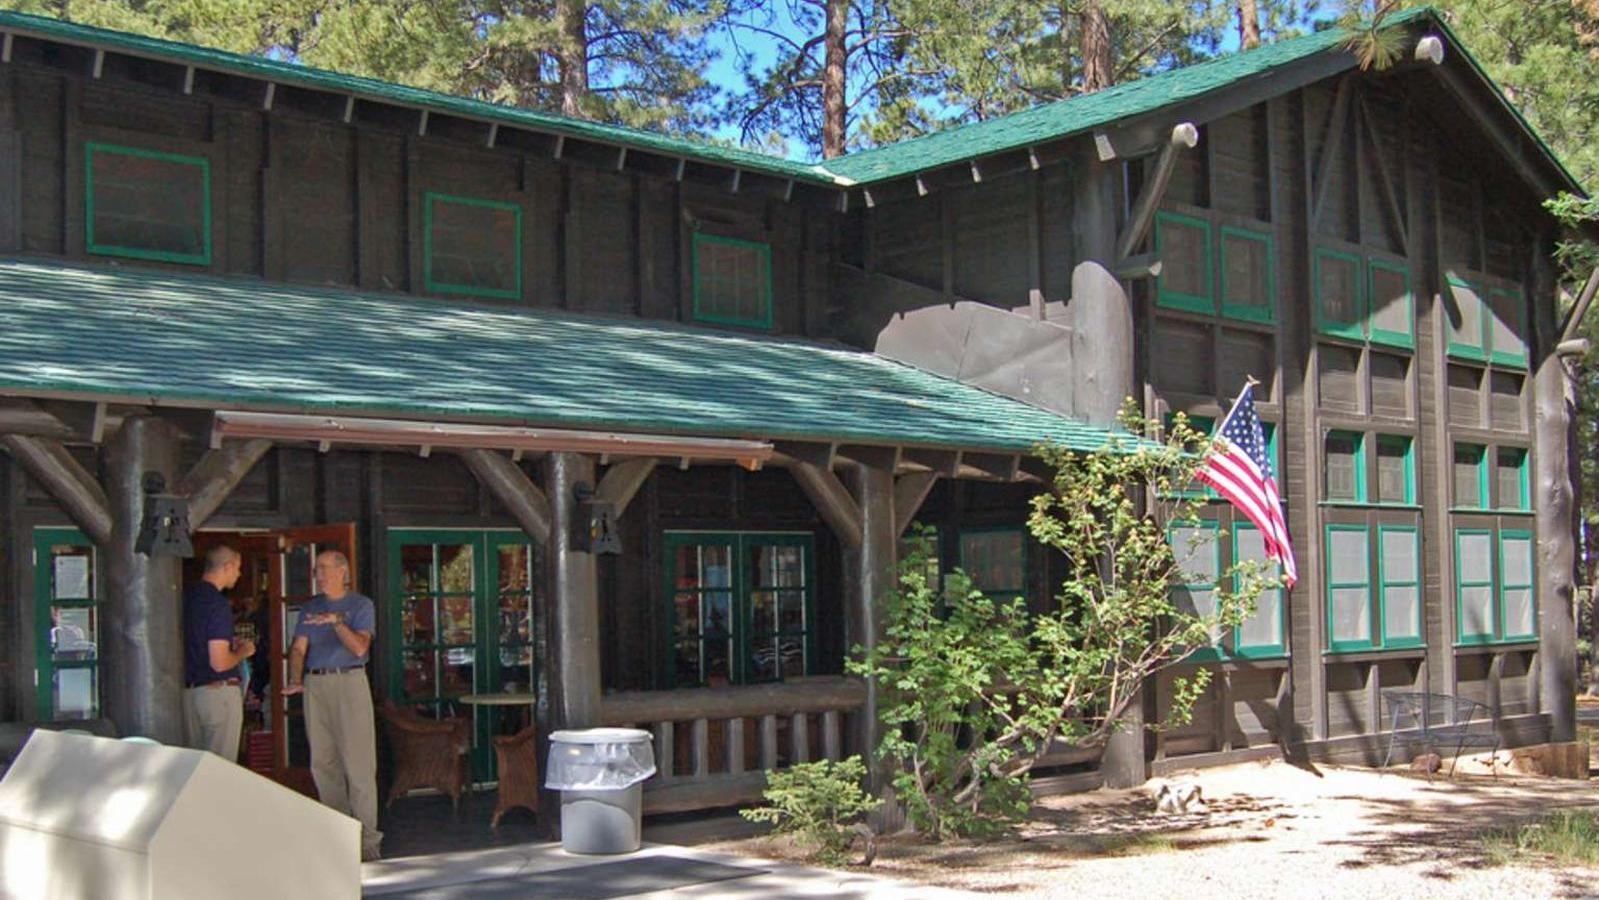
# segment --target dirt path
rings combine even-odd
[[[1599,808],[1599,783],[1518,777],[1461,776],[1455,780],[1325,766],[1312,773],[1274,761],[1211,769],[1187,777],[1201,784],[1210,805],[1208,814],[1156,816],[1144,791],[1104,791],[1042,800],[1030,822],[1012,839],[988,844],[956,843],[934,847],[898,837],[885,842],[873,871],[887,877],[1016,898],[1225,896],[1229,898],[1295,898],[1448,897],[1452,898],[1599,897],[1599,869],[1557,869],[1540,865],[1490,866],[1481,838],[1485,831],[1525,821],[1559,807]],[[785,847],[766,838],[719,845],[717,849],[761,855],[784,855]]]

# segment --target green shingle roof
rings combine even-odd
[[[1066,137],[1151,113],[1253,79],[1268,78],[1282,66],[1323,53],[1335,52],[1346,32],[1334,28],[1162,73],[1094,93],[856,153],[815,165],[725,146],[465,98],[256,56],[251,56],[15,12],[0,10],[0,29],[256,78],[560,134],[817,184],[839,187],[883,181]],[[1389,28],[1424,20],[1442,32],[1541,150],[1545,158],[1575,191],[1582,187],[1492,81],[1432,7],[1419,7],[1389,15]]]
[[[466,419],[501,423],[768,439],[784,438],[1023,452],[1046,440],[1087,451],[1104,445],[1108,432],[869,353],[811,343],[743,335],[629,319],[580,316],[234,279],[189,276],[135,268],[61,265],[0,260],[0,390],[142,402],[407,417]]]
[[[106,48],[120,52],[205,69],[454,114],[473,119],[535,129],[753,171],[813,183],[831,185],[836,179],[818,166],[736,148],[668,136],[662,134],[503,105],[401,85],[372,78],[344,74],[268,58],[242,54],[11,11],[0,11],[0,30],[28,34],[72,44]]]

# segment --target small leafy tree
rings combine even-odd
[[[1092,454],[1044,446],[1039,453],[1055,470],[1050,489],[1034,499],[1028,525],[1035,540],[1064,557],[1068,575],[1051,608],[1030,610],[1021,598],[998,600],[982,595],[960,571],[949,574],[942,591],[929,579],[926,541],[902,561],[899,590],[887,597],[884,634],[877,647],[849,665],[851,672],[879,679],[887,695],[880,714],[887,730],[877,752],[895,766],[894,785],[916,827],[931,837],[992,834],[1025,815],[1031,803],[1026,774],[1058,739],[1081,745],[1101,744],[1121,723],[1146,682],[1251,613],[1255,596],[1275,583],[1256,562],[1234,565],[1218,578],[1215,610],[1200,611],[1174,601],[1173,590],[1194,579],[1181,573],[1199,545],[1169,541],[1170,526],[1195,519],[1201,496],[1192,480],[1211,443],[1179,414],[1162,439],[1131,408],[1121,417],[1127,432]],[[1202,667],[1175,679],[1169,716],[1159,727],[1184,721],[1210,677]]]
[[[768,785],[763,794],[769,806],[741,810],[739,814],[749,821],[773,823],[776,833],[795,833],[811,843],[814,848],[812,858],[829,865],[844,863],[844,855],[855,837],[853,822],[880,806],[881,800],[870,797],[861,786],[867,772],[862,758],[856,755],[837,762],[825,760],[795,765],[786,770],[767,771]]]

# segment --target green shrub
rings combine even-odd
[[[773,823],[775,832],[796,834],[813,845],[812,858],[829,865],[841,865],[856,833],[852,825],[861,816],[877,808],[882,801],[869,796],[861,787],[867,772],[861,758],[857,755],[837,762],[825,760],[795,765],[786,770],[770,770],[766,773],[768,785],[762,794],[770,805],[739,811],[748,821]]]
[[[1552,812],[1536,821],[1489,833],[1482,839],[1490,862],[1497,865],[1513,864],[1531,858],[1543,859],[1562,865],[1599,865],[1599,813],[1589,810],[1567,810]]]

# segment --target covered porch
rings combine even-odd
[[[473,781],[493,780],[492,738],[516,715],[463,705],[465,694],[527,692],[526,717],[541,738],[554,729],[628,724],[652,731],[660,774],[646,786],[646,812],[667,813],[737,804],[759,797],[763,770],[863,751],[874,744],[875,686],[839,675],[849,648],[874,644],[902,533],[933,501],[946,558],[993,565],[998,576],[1023,571],[1025,500],[1040,476],[1028,452],[1042,440],[1090,451],[1108,435],[1058,414],[864,351],[654,323],[120,269],[0,262],[4,358],[0,366],[0,441],[10,454],[11,547],[34,541],[39,528],[70,526],[92,550],[93,596],[57,598],[53,570],[23,567],[18,594],[41,598],[21,617],[30,663],[54,663],[54,647],[35,639],[58,607],[93,608],[95,709],[124,732],[180,743],[179,560],[134,549],[153,497],[173,497],[189,529],[218,540],[301,531],[266,547],[264,577],[278,598],[269,629],[280,663],[307,554],[347,539],[361,588],[381,611],[371,676],[376,695],[431,717],[472,716]],[[289,707],[270,732],[275,774],[303,765]],[[12,674],[18,718],[54,718],[51,667],[37,696],[16,689],[25,661]],[[966,529],[1005,529],[1005,541],[966,538]],[[1026,568],[1025,580],[1048,585],[1047,565]],[[347,538],[312,528],[345,522]]]

